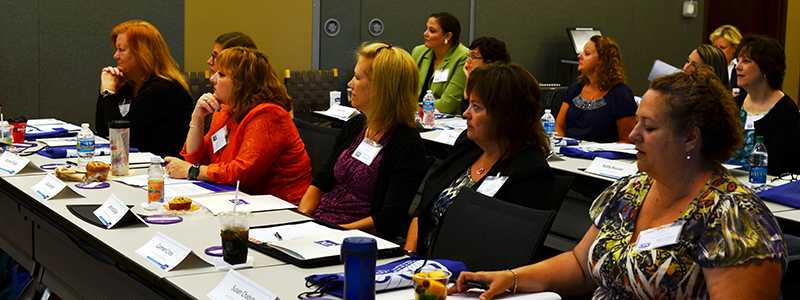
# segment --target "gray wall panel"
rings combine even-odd
[[[109,35],[112,26],[127,19],[140,18],[152,22],[161,30],[177,62],[183,62],[184,28],[184,1],[167,1],[147,0],[121,3],[113,1],[87,0],[73,1],[7,1],[0,3],[1,28],[3,45],[0,49],[0,98],[12,114],[24,113],[32,117],[55,117],[74,123],[93,122],[99,79],[99,70],[104,66],[114,64],[112,48]]]
[[[703,24],[701,18],[686,19],[681,16],[681,1],[661,0],[644,1],[630,0],[621,1],[615,0],[590,1],[570,0],[548,1],[486,0],[478,0],[476,22],[476,37],[484,35],[495,36],[507,42],[513,60],[527,67],[543,82],[556,82],[560,80],[558,75],[576,67],[560,64],[560,58],[574,58],[565,29],[569,27],[592,26],[600,28],[604,34],[615,38],[621,45],[627,80],[636,94],[642,94],[648,83],[646,78],[654,59],[659,58],[680,67],[689,51],[700,44]],[[698,15],[703,16],[702,4]]]
[[[34,115],[38,114],[39,83],[38,78],[39,49],[38,30],[38,0],[22,1],[9,0],[0,2],[0,102],[3,106],[3,112],[7,118],[20,115]]]

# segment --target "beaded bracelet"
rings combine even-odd
[[[511,291],[512,294],[516,294],[518,283],[518,274],[514,271],[512,269],[508,269],[508,271],[512,273],[513,277],[513,282],[512,286]]]

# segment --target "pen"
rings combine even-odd
[[[274,234],[275,237],[280,241],[284,240],[283,239],[281,235],[276,231]]]

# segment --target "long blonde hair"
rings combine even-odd
[[[175,60],[171,55],[168,46],[157,28],[149,22],[142,20],[128,20],[117,25],[112,29],[111,36],[112,46],[115,46],[117,36],[124,33],[126,34],[131,52],[135,58],[143,72],[148,76],[153,75],[178,83],[188,92],[189,88],[187,83]]]
[[[370,43],[362,45],[357,52],[357,57],[367,63],[366,74],[372,86],[372,92],[369,113],[367,117],[368,126],[378,132],[390,130],[399,125],[410,127],[415,127],[414,114],[417,110],[418,80],[418,72],[415,62],[406,50],[383,43]]]

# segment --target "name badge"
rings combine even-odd
[[[51,173],[45,176],[40,182],[31,187],[37,197],[41,200],[49,200],[59,194],[63,190],[66,188],[66,184]]]
[[[433,76],[433,83],[445,82],[448,81],[449,70],[445,69],[441,70],[435,70]]]
[[[654,249],[674,244],[678,242],[685,222],[684,220],[680,220],[673,223],[641,231],[637,239],[636,246],[636,250],[640,252]]]
[[[30,160],[10,152],[11,151],[4,151],[0,156],[0,175],[16,175],[24,168],[29,164]]]
[[[615,179],[617,179],[635,174],[638,169],[635,163],[631,163],[623,161],[611,160],[599,157],[596,157],[585,171],[591,173]]]
[[[207,296],[214,300],[242,299],[253,300],[273,300],[278,298],[273,293],[259,285],[243,275],[231,269],[220,282]]]
[[[104,225],[105,227],[110,229],[120,221],[125,216],[129,209],[127,205],[126,205],[114,195],[112,194],[100,207],[93,212]]]
[[[159,232],[157,232],[155,236],[143,246],[135,251],[135,252],[163,271],[169,271],[173,269],[183,261],[191,252],[191,250],[178,242]]]
[[[755,130],[755,125],[754,125],[756,121],[760,120],[762,116],[747,116],[745,121],[744,128],[746,130]]]
[[[509,176],[500,176],[498,172],[498,176],[486,176],[481,184],[476,191],[489,197],[494,197],[494,196],[507,180]]]
[[[118,106],[121,116],[124,117],[129,113],[130,109],[130,103],[123,103]]]
[[[360,161],[368,166],[371,164],[382,148],[383,146],[365,137],[356,149],[351,156],[356,159]]]
[[[227,126],[224,126],[215,133],[212,135],[211,140],[212,140],[213,152],[215,153],[217,152],[227,144]]]

